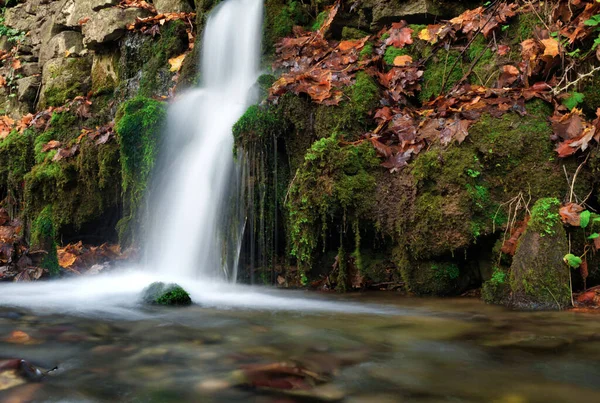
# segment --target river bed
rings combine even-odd
[[[476,299],[427,299],[405,298],[392,293],[346,295],[317,295],[332,306],[365,307],[364,312],[355,313],[232,308],[222,309],[193,306],[186,308],[139,308],[137,316],[115,316],[105,312],[65,315],[8,307],[0,308],[0,359],[19,358],[45,370],[54,369],[40,382],[24,384],[0,391],[0,401],[71,402],[315,402],[324,401],[365,402],[545,402],[600,401],[600,323],[597,316],[567,312],[516,312],[484,304]],[[306,300],[317,296],[306,293]]]

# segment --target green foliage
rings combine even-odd
[[[4,36],[7,37],[7,41],[11,44],[15,44],[22,41],[26,37],[26,32],[17,30],[18,29],[11,28],[5,25],[4,9],[0,17],[0,37]]]
[[[158,149],[158,143],[166,118],[166,108],[163,103],[145,97],[136,97],[122,104],[117,114],[115,128],[117,133],[120,150],[122,173],[122,187],[124,195],[124,212],[123,219],[118,223],[120,240],[126,245],[133,241],[132,226],[139,223],[139,212],[151,171],[154,165]]]
[[[566,107],[571,110],[584,101],[585,95],[582,93],[576,92],[575,92],[568,94],[569,96],[562,101],[562,104]]]
[[[345,26],[342,30],[342,39],[347,40],[356,40],[364,38],[370,35],[369,33],[363,31],[358,29]]]
[[[565,255],[563,259],[567,264],[570,268],[575,269],[579,268],[582,263],[582,259],[581,258],[570,253],[566,255]]]
[[[359,54],[361,60],[367,59],[373,56],[374,52],[374,47],[372,43],[366,43],[364,47],[361,50]]]
[[[31,244],[35,247],[47,251],[47,254],[42,261],[41,266],[49,271],[50,275],[54,276],[58,275],[60,268],[58,263],[56,239],[57,237],[56,229],[53,220],[53,208],[51,204],[45,207],[33,221],[31,227]]]
[[[580,227],[585,229],[588,225],[590,222],[591,214],[589,210],[584,210],[580,215]]]
[[[506,273],[497,267],[494,267],[494,270],[491,278],[490,281],[492,284],[497,285],[505,284],[507,280],[507,276]]]
[[[531,211],[531,218],[528,227],[539,232],[541,236],[550,235],[554,235],[555,232],[554,227],[560,223],[560,216],[558,212],[560,205],[560,201],[556,198],[544,198],[537,201],[534,205]]]

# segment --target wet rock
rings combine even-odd
[[[36,382],[41,381],[44,376],[43,372],[25,360],[17,359],[11,359],[9,360],[0,360],[0,391],[12,388],[28,382]]]
[[[183,288],[176,284],[167,284],[160,282],[155,282],[142,291],[142,299],[144,303],[149,304],[178,306],[187,305],[191,305],[192,301],[188,293]]]
[[[511,304],[516,307],[526,309],[562,309],[570,304],[569,268],[563,261],[564,256],[569,250],[566,233],[558,214],[560,203],[556,198],[545,198],[537,201],[532,210],[532,214],[526,229],[519,242],[510,270]]]
[[[84,51],[83,40],[81,33],[73,31],[63,31],[51,38],[48,43],[41,47],[39,55],[39,61],[42,65],[47,61],[54,58],[65,57],[68,55],[82,55]]]
[[[118,8],[111,8],[101,10],[95,14],[94,18],[83,25],[82,31],[84,38],[84,45],[91,49],[96,49],[109,42],[115,41],[123,36],[126,31],[126,26],[134,22],[138,18],[142,18],[149,15],[148,11],[143,9],[135,8],[122,9]]]

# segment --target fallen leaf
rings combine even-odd
[[[547,38],[549,39],[544,39],[540,41],[544,46],[544,51],[543,56],[555,57],[559,55],[560,53],[560,46],[559,42],[555,39],[553,38]]]
[[[186,56],[185,52],[184,54],[181,55],[170,59],[168,61],[171,67],[170,66],[170,71],[173,72],[177,72],[181,69],[182,65],[183,62]]]
[[[394,60],[394,65],[400,67],[405,66],[412,63],[413,61],[412,57],[408,55],[399,55],[401,56],[397,56]]]

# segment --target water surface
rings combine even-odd
[[[0,393],[0,400],[24,395],[35,401],[106,402],[308,402],[331,401],[358,402],[600,402],[600,323],[596,316],[563,312],[531,313],[510,311],[471,299],[409,299],[386,293],[345,296],[290,293],[288,301],[305,302],[307,309],[297,306],[295,310],[221,306],[195,306],[180,309],[129,307],[125,310],[104,311],[72,310],[70,315],[56,314],[48,307],[43,316],[25,308],[0,307],[0,338],[4,339],[17,329],[32,337],[28,344],[0,342],[0,358],[23,358],[42,368],[59,367],[41,383],[19,386]],[[245,382],[239,369],[262,367],[267,364],[295,366],[315,375],[299,385],[310,389],[281,390]],[[286,298],[280,292],[255,292],[270,298]],[[314,309],[313,303],[325,306],[321,311]]]

